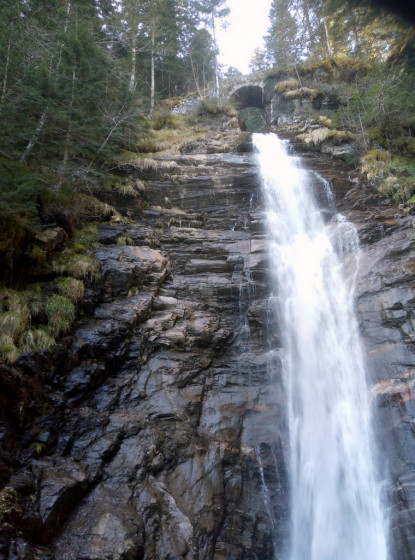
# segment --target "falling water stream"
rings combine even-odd
[[[284,143],[274,135],[254,134],[254,140],[262,182],[270,240],[270,256],[274,287],[284,338],[286,356],[284,366],[286,379],[291,450],[291,549],[289,560],[387,560],[386,523],[381,501],[381,491],[374,464],[370,406],[365,378],[364,363],[353,306],[353,286],[358,247],[357,236],[353,226],[340,215],[326,226],[314,201],[311,175],[301,169],[298,158],[288,156]]]

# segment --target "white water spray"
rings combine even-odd
[[[298,159],[288,156],[281,141],[274,135],[255,134],[254,139],[262,181],[270,239],[270,257],[286,349],[286,376],[291,447],[291,547],[290,560],[387,560],[386,523],[381,505],[380,484],[376,479],[372,447],[371,415],[361,348],[353,305],[353,274],[342,265],[330,239],[329,232],[336,235],[335,244],[343,259],[346,253],[355,258],[358,251],[357,236],[353,226],[340,217],[337,224],[325,225],[314,202],[307,173],[299,167]]]

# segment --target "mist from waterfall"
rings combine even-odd
[[[287,392],[291,454],[290,459],[291,501],[291,549],[289,560],[387,560],[387,525],[381,499],[381,485],[377,479],[373,449],[370,403],[365,377],[364,361],[353,304],[353,287],[358,255],[358,239],[354,227],[341,216],[334,217],[331,224],[325,224],[315,202],[311,175],[302,169],[297,158],[289,156],[284,143],[274,135],[254,134],[254,141],[261,178],[270,242],[270,261],[273,278],[273,301],[277,300],[285,351],[284,369]]]

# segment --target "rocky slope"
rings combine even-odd
[[[270,288],[262,204],[252,154],[195,154],[175,157],[175,170],[146,177],[147,210],[139,211],[136,224],[101,227],[96,255],[102,264],[99,281],[87,295],[92,316],[80,320],[54,360],[27,367],[38,381],[28,399],[43,383],[49,390],[46,409],[26,427],[18,452],[11,437],[21,432],[9,424],[2,433],[4,449],[18,457],[7,463],[13,472],[4,472],[6,488],[0,495],[3,529],[0,554],[5,558],[55,558],[59,560],[184,559],[278,559],[288,548],[287,434],[278,322],[269,309]],[[320,156],[305,157],[306,165],[332,179],[339,209],[357,224],[362,244],[357,284],[357,308],[368,356],[371,396],[375,400],[380,454],[389,458],[383,472],[390,473],[389,495],[396,560],[413,560],[415,499],[413,438],[414,336],[414,218],[382,204],[377,195],[362,186],[347,167]],[[329,221],[332,213],[320,180],[313,181]]]

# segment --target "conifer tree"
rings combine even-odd
[[[270,12],[270,27],[265,40],[267,55],[270,65],[276,65],[283,67],[298,62],[300,54],[297,41],[298,29],[298,24],[293,14],[294,10],[293,0],[272,0]]]

